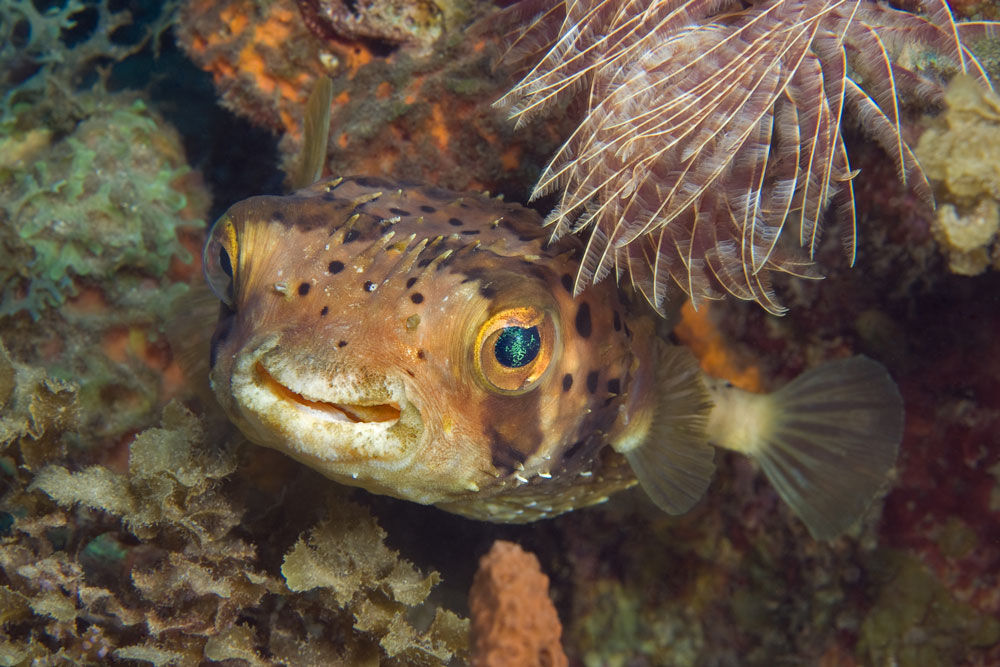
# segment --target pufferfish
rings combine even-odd
[[[826,363],[768,395],[750,394],[703,374],[691,353],[658,335],[656,315],[610,280],[590,286],[574,298],[574,277],[583,246],[572,236],[548,244],[539,215],[530,209],[480,194],[461,194],[433,187],[357,177],[326,180],[286,196],[257,196],[235,204],[215,223],[203,251],[206,277],[222,307],[211,345],[211,385],[226,413],[251,441],[283,452],[338,482],[491,522],[528,522],[599,502],[638,482],[655,504],[671,514],[687,511],[705,494],[714,473],[714,445],[752,456],[816,539],[837,537],[863,513],[893,467],[901,437],[903,412],[900,394],[883,366],[861,356]]]

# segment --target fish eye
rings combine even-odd
[[[551,315],[540,309],[532,307],[517,307],[504,310],[490,318],[479,330],[475,344],[475,366],[478,376],[491,390],[506,394],[521,394],[535,387],[550,365],[555,344],[556,330]]]
[[[230,217],[224,216],[215,223],[207,239],[203,252],[203,268],[206,281],[215,295],[228,306],[232,309],[234,301],[234,286],[235,270],[238,248],[236,229]]]
[[[537,326],[528,327],[510,326],[502,329],[496,339],[493,352],[496,361],[506,368],[521,368],[537,358],[541,343],[540,337]]]

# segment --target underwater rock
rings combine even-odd
[[[562,629],[554,606],[549,596],[548,578],[542,572],[537,557],[511,542],[496,540],[488,553],[482,557],[469,594],[469,605],[472,618],[471,635],[472,665],[479,667],[566,667],[568,662],[560,643]]]

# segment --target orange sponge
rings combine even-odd
[[[487,554],[482,557],[470,591],[472,665],[479,667],[562,667],[569,665],[560,643],[561,627],[554,605],[548,595],[548,577],[542,573],[538,559],[514,543],[497,540]]]

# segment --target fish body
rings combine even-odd
[[[495,198],[367,178],[336,178],[284,196],[254,197],[234,205],[214,226],[205,248],[206,276],[222,303],[211,351],[211,386],[227,414],[251,441],[282,451],[339,482],[484,520],[526,522],[595,503],[639,481],[657,504],[671,512],[685,511],[702,496],[714,473],[712,441],[765,460],[781,447],[781,405],[710,381],[702,376],[691,354],[658,338],[652,312],[633,302],[610,280],[572,294],[583,246],[572,236],[549,244],[536,212]],[[862,511],[894,461],[902,412],[892,382],[873,361],[864,369],[885,375],[877,408],[850,405],[886,427],[880,457],[866,473]],[[834,470],[808,471],[810,458],[782,463],[808,482]],[[823,499],[827,513],[842,513],[839,499]],[[839,436],[832,445],[843,459],[850,455]]]

